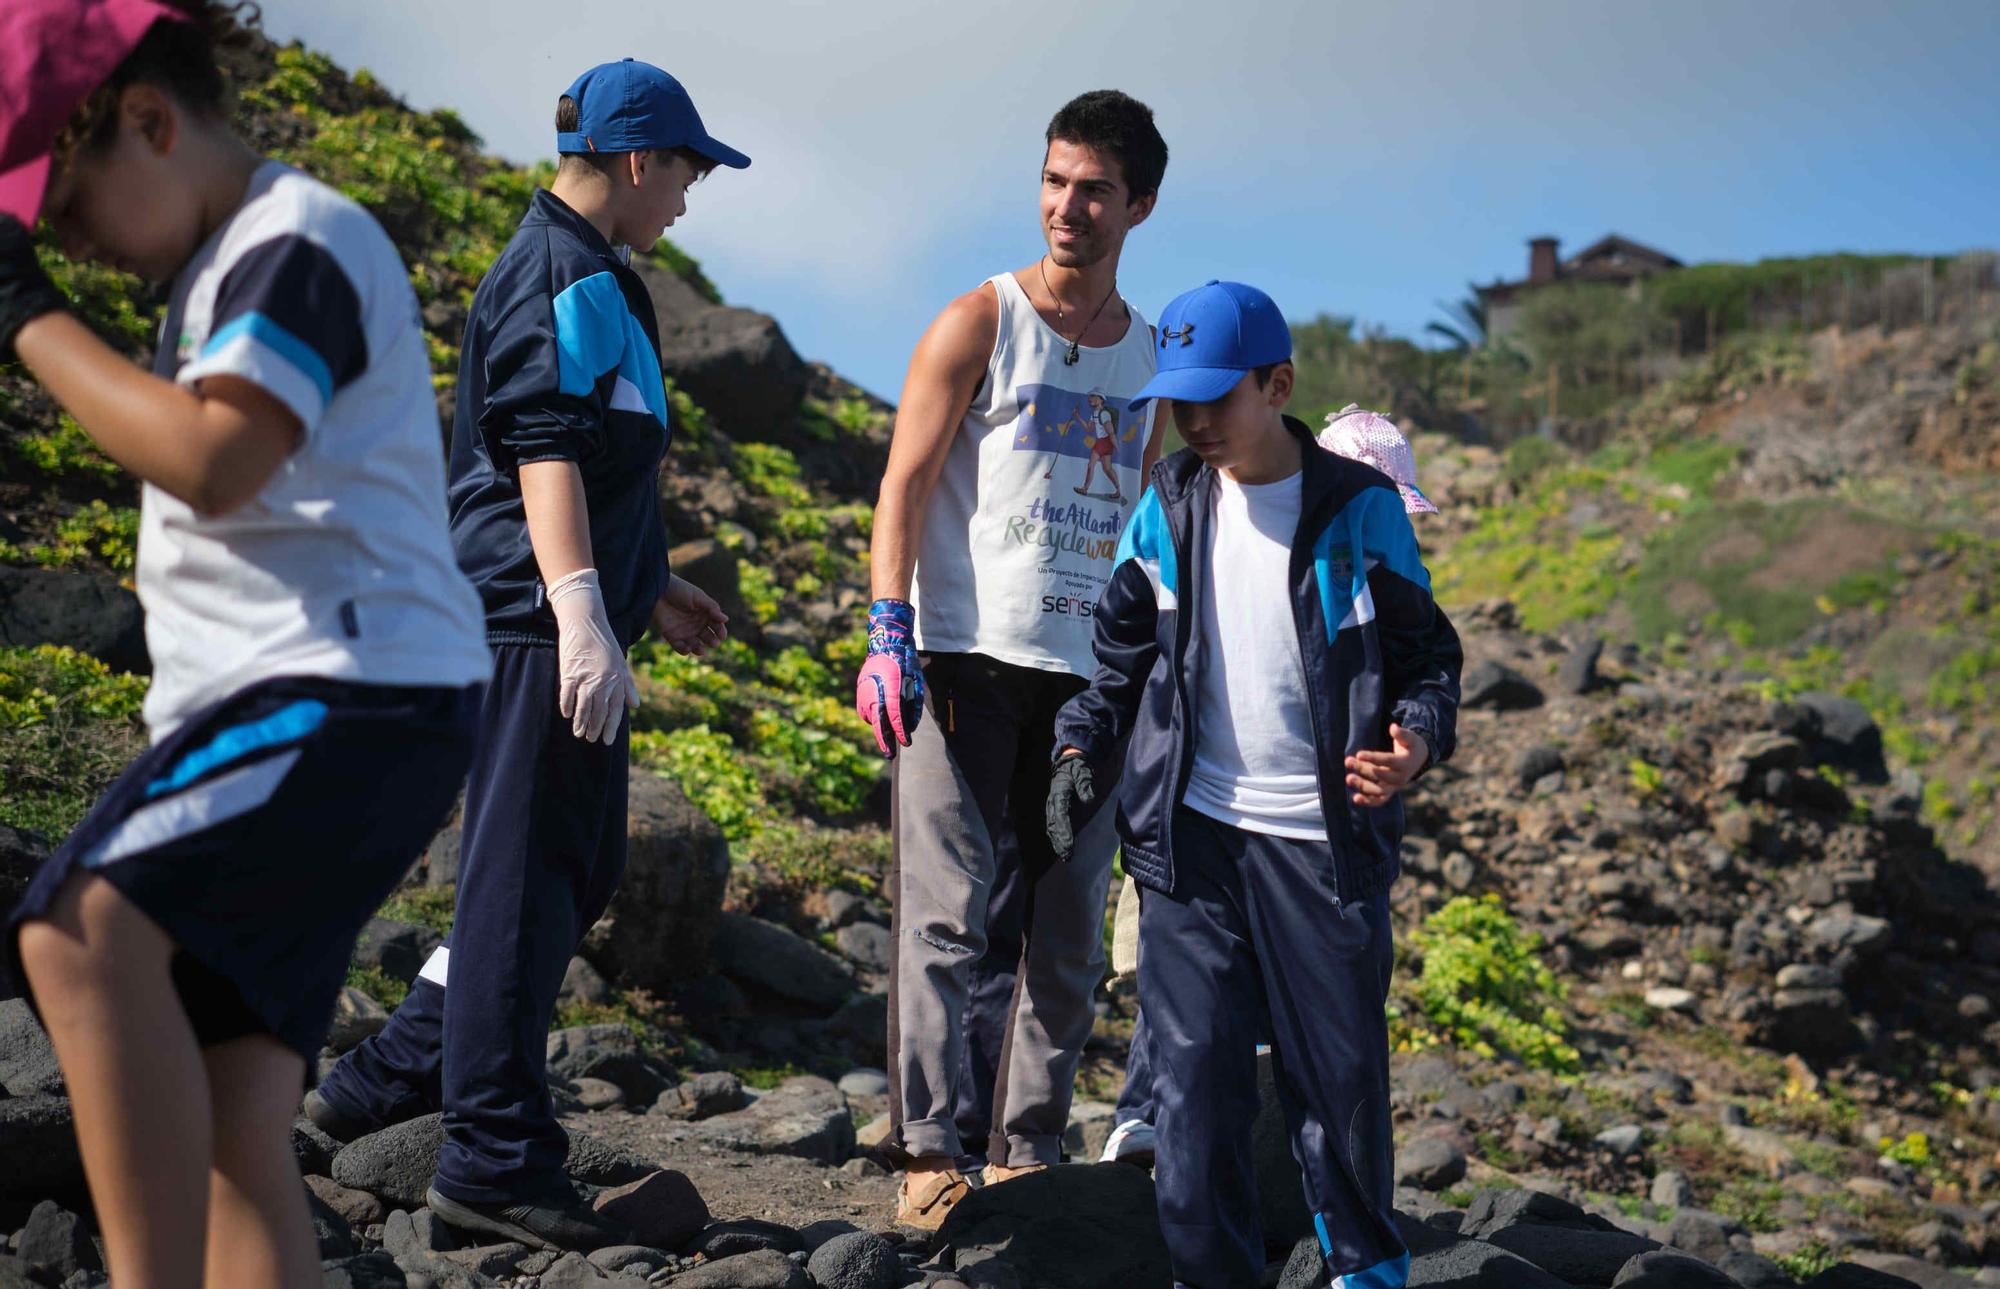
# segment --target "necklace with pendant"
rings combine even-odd
[[[1105,297],[1084,327],[1078,333],[1077,339],[1067,339],[1067,348],[1064,358],[1065,365],[1075,365],[1079,360],[1079,342],[1082,335],[1087,333],[1090,326],[1096,322],[1109,301],[1116,293],[1116,279]],[[1060,338],[1062,334],[1061,324],[1064,320],[1064,312],[1060,299],[1049,285],[1045,271],[1046,256],[1038,262],[1038,269],[1046,291],[1054,302],[1057,314],[1057,331]]]

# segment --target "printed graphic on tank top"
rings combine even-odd
[[[999,301],[999,324],[987,374],[952,442],[925,521],[912,596],[917,608],[917,643],[921,650],[977,652],[1010,663],[1088,676],[1094,671],[1091,617],[1111,573],[1117,543],[1146,484],[1140,473],[1157,403],[1132,413],[1129,401],[1152,376],[1156,363],[1151,331],[1135,308],[1125,335],[1111,347],[1080,347],[1076,365],[1063,362],[1069,343],[1044,321],[1011,273],[988,279]]]

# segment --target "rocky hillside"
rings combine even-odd
[[[1460,756],[1413,792],[1393,1015],[1399,1206],[1420,1286],[1853,1286],[2000,1283],[2000,731],[2000,310],[1971,308],[1904,330],[1742,336],[1662,386],[1501,450],[1414,430],[1425,487],[1446,509],[1420,533],[1469,655]],[[725,600],[739,639],[703,663],[641,646],[627,880],[572,964],[548,1047],[578,1179],[640,1242],[585,1258],[470,1242],[421,1203],[440,1133],[433,1116],[345,1145],[295,1129],[331,1285],[640,1284],[848,1289],[921,1283],[1027,1289],[1165,1284],[1150,1180],[1137,1168],[1078,1164],[981,1192],[931,1241],[889,1230],[893,1181],[874,1152],[885,1130],[886,788],[847,698],[864,606],[869,510],[886,443],[888,409],[793,352],[773,319],[726,304],[694,263],[665,245],[644,268],[658,308],[678,435],[662,485],[678,568]],[[130,589],[135,490],[18,373],[0,369],[0,900],[10,895],[138,745],[146,657]],[[450,112],[422,114],[310,51],[255,43],[235,61],[246,134],[367,202],[398,242],[423,305],[443,418],[469,295],[543,172],[498,163]],[[0,1284],[103,1284],[60,1074],[25,1003],[0,1001]],[[445,830],[359,945],[326,1060],[378,1029],[450,922],[457,833]],[[1073,1159],[1095,1159],[1122,1076],[1133,1003],[1125,985],[1102,1001],[1068,1137]],[[1269,1110],[1257,1133],[1273,1285],[1316,1285],[1292,1163]],[[158,315],[139,283],[50,259],[95,326],[140,351]]]

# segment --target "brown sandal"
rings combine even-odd
[[[955,1169],[945,1169],[927,1173],[906,1174],[899,1188],[896,1223],[927,1231],[938,1230],[954,1207],[972,1193],[970,1183]]]
[[[982,1181],[985,1186],[993,1186],[1023,1176],[1047,1170],[1048,1164],[1038,1162],[1022,1166],[1013,1166],[989,1163],[983,1170]]]

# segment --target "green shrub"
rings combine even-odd
[[[1598,492],[1605,480],[1600,472],[1578,469],[1540,478],[1531,496],[1480,511],[1471,531],[1431,558],[1438,598],[1451,604],[1503,595],[1516,603],[1526,629],[1546,633],[1570,621],[1595,616],[1609,607],[1628,577],[1618,566],[1624,540],[1616,531],[1599,526],[1575,532],[1566,520],[1572,504]]]
[[[147,678],[114,672],[94,658],[65,647],[0,648],[0,821],[57,839],[72,829],[107,786],[146,745],[138,716],[148,685]]]
[[[880,758],[869,750],[873,737],[850,703],[830,697],[800,699],[787,711],[761,707],[751,717],[751,746],[786,776],[797,780],[803,788],[804,807],[838,817],[858,813],[868,800],[880,775]]]
[[[734,448],[736,472],[741,481],[754,492],[790,506],[801,507],[810,506],[814,500],[810,491],[799,482],[800,468],[795,456],[787,449],[777,445],[757,442],[737,443]]]
[[[1505,451],[1503,462],[1503,476],[1518,489],[1526,487],[1558,465],[1568,460],[1570,455],[1569,451],[1554,439],[1538,435],[1529,435],[1510,444]]]
[[[754,833],[769,810],[754,772],[741,755],[732,737],[702,724],[667,732],[635,731],[631,737],[634,757],[644,764],[653,766],[675,780],[691,801],[709,815],[728,840],[739,840]]]
[[[683,442],[699,446],[711,444],[714,438],[713,424],[707,413],[669,377],[662,377],[668,401],[677,444]]]
[[[1958,654],[1933,674],[1926,689],[1929,704],[1947,712],[1966,715],[1992,711],[2000,701],[2000,641],[1990,645],[1972,648]]]
[[[378,966],[365,966],[351,963],[346,974],[345,984],[362,992],[392,1011],[406,998],[410,988],[408,984],[390,975]]]
[[[746,562],[739,565],[739,591],[753,618],[760,624],[768,624],[776,619],[781,609],[781,596],[770,570],[762,564]]]
[[[1935,1162],[1928,1134],[1920,1132],[1911,1132],[1899,1140],[1888,1136],[1880,1138],[1878,1144],[1881,1156],[1921,1172]]]
[[[1745,454],[1742,447],[1713,440],[1698,440],[1660,447],[1647,462],[1646,471],[1662,483],[1684,487],[1692,497],[1705,499],[1712,496],[1716,482],[1733,471]]]
[[[444,936],[450,932],[455,912],[455,885],[413,886],[399,889],[380,907],[379,916],[399,921],[420,924]]]
[[[117,572],[128,573],[135,568],[139,523],[139,510],[128,507],[111,507],[101,500],[95,500],[58,520],[53,543],[38,543],[22,548],[0,541],[0,560],[15,563],[30,563],[51,568],[66,568],[98,562]]]
[[[1663,770],[1641,758],[1634,757],[1627,764],[1628,777],[1634,794],[1642,800],[1652,800],[1664,792],[1665,783]]]
[[[1490,1059],[1505,1054],[1531,1067],[1565,1074],[1581,1068],[1581,1054],[1565,1040],[1567,1021],[1558,1005],[1568,992],[1541,959],[1541,937],[1523,932],[1495,894],[1478,898],[1458,896],[1427,917],[1414,942],[1424,962],[1414,990],[1421,1012],[1404,1046],[1415,1047],[1446,1041]]]
[[[1797,1282],[1809,1281],[1840,1264],[1839,1254],[1821,1241],[1812,1241],[1793,1252],[1774,1256],[1773,1260],[1786,1275]]]
[[[64,413],[59,415],[56,426],[47,431],[31,431],[14,435],[11,440],[15,454],[35,468],[49,475],[84,475],[103,480],[119,478],[120,468],[99,451],[93,442],[72,417]]]
[[[779,881],[810,889],[844,887],[871,893],[879,884],[878,874],[887,871],[890,845],[886,831],[876,828],[821,828],[807,823],[771,822],[735,848],[740,861],[763,868]]]

